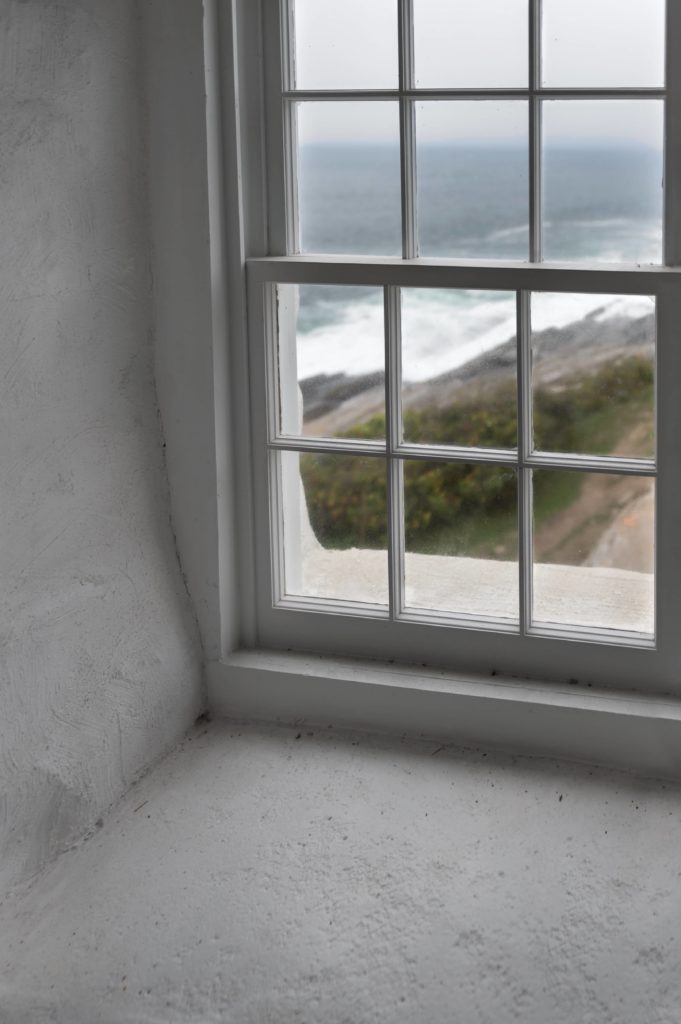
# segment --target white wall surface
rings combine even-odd
[[[144,28],[136,0],[2,0],[0,16],[0,886],[33,871],[85,833],[149,763],[166,751],[203,707],[198,633],[174,548],[154,376],[147,156],[146,61]]]

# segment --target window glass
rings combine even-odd
[[[419,251],[426,256],[527,259],[529,239],[528,186],[528,111],[526,101],[441,101],[418,103],[416,113]]]
[[[528,72],[527,0],[452,0],[414,0],[415,78],[417,87],[442,88],[501,88],[527,86]]]
[[[662,255],[663,103],[655,100],[575,100],[543,102],[543,241],[545,258],[550,260],[660,263]]]
[[[468,290],[402,289],[402,400],[405,442],[487,448],[515,448],[517,444],[516,297],[514,292],[483,292]]]
[[[407,607],[431,609],[484,618],[495,617],[518,620],[518,501],[516,472],[514,468],[473,464],[406,460],[404,466],[405,548],[405,603]]]
[[[308,90],[397,88],[397,8],[395,0],[341,0],[295,0],[294,13],[295,37],[295,79],[297,88]]]
[[[378,288],[310,285],[280,285],[278,289],[280,428],[283,434],[362,439],[385,438],[385,400],[383,290]]]
[[[401,217],[399,127],[398,103],[392,102],[339,102],[297,103],[298,149],[298,194],[301,251],[305,252],[401,255]]]
[[[532,364],[534,445],[537,450],[630,458],[655,458],[655,302],[651,297],[631,296],[555,294],[544,293],[532,295]]]
[[[533,589],[533,620],[537,622],[631,631],[649,634],[654,633],[654,552],[655,484],[652,479],[606,473],[586,473],[555,470],[542,470],[533,472],[534,556]]]
[[[547,0],[542,0],[543,52],[542,78],[544,85],[558,87],[651,87],[664,85],[664,0]]]
[[[384,459],[331,454],[281,452],[276,455],[280,460],[284,531],[285,591],[287,595],[387,605],[388,599],[387,522],[386,468]]]

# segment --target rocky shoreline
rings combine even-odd
[[[645,355],[654,360],[654,315],[637,318],[618,316],[600,319],[603,310],[596,310],[582,319],[562,328],[549,328],[533,336],[533,377],[536,382],[551,387],[560,387],[561,383],[581,372],[591,372],[606,362],[632,355]],[[304,433],[308,435],[335,435],[384,411],[384,385],[382,373],[375,373],[353,376],[342,374],[318,375],[301,382],[305,414]],[[425,381],[404,384],[403,399],[404,408],[443,407],[455,400],[458,393],[464,391],[469,397],[473,388],[483,401],[486,389],[515,376],[517,340],[512,338],[492,350],[453,370]]]

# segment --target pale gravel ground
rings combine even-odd
[[[446,749],[424,741],[402,742],[350,734],[218,723],[196,729],[179,750],[132,790],[93,838],[60,859],[31,889],[0,906],[0,1021],[4,1024],[270,1024],[414,1024],[421,1021],[448,1024],[677,1024],[681,1018],[681,787],[595,769]]]

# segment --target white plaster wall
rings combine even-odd
[[[85,833],[140,772],[172,744],[202,708],[201,661],[197,631],[174,548],[154,379],[146,140],[147,134],[145,41],[138,3],[130,0],[2,0],[0,14],[0,885],[32,872]]]

